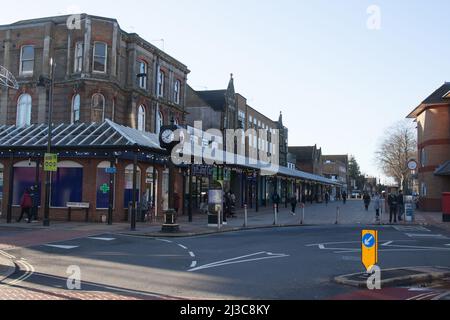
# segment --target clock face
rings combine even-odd
[[[164,143],[169,144],[173,142],[174,138],[174,134],[172,130],[166,129],[168,130],[163,131],[161,135],[161,138]]]

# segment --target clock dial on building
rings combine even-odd
[[[168,129],[167,129],[162,132],[161,137],[162,141],[167,144],[171,144],[174,140],[174,132],[172,130]]]

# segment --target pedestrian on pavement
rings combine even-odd
[[[175,191],[173,195],[174,209],[178,215],[179,208],[180,198],[180,197],[178,193],[176,192]]]
[[[325,199],[326,205],[327,207],[330,200],[330,195],[328,191],[325,193]]]
[[[279,213],[279,207],[281,199],[278,193],[275,191],[272,197],[272,201],[273,203],[276,207],[277,213]]]
[[[403,216],[405,212],[404,197],[402,189],[401,191],[400,189],[399,194],[397,197],[398,209],[398,220],[399,222],[403,221]]]
[[[346,191],[343,191],[342,194],[342,198],[344,206],[346,204],[348,195],[347,195]]]
[[[369,211],[369,207],[371,202],[371,198],[369,194],[369,193],[366,192],[363,198],[366,211]]]
[[[296,209],[298,202],[296,197],[295,195],[291,197],[291,203],[292,209],[291,213],[294,217],[296,214]]]
[[[30,209],[31,211],[32,222],[37,222],[38,220],[38,204],[37,206],[39,194],[38,193],[38,186],[35,185],[30,188],[30,195],[32,199],[32,208]]]
[[[379,222],[380,222],[380,213],[381,205],[382,201],[378,192],[377,192],[374,197],[373,202],[374,204],[374,208],[376,212],[376,221]]]
[[[395,194],[391,193],[390,193],[388,197],[388,203],[390,211],[390,224],[392,224],[394,219],[394,223],[397,223],[397,208],[398,204],[397,201],[397,197]]]
[[[22,196],[20,205],[21,209],[21,214],[17,222],[21,222],[22,219],[25,213],[26,213],[28,217],[27,222],[30,223],[31,223],[31,217],[32,199],[30,195],[30,190],[27,188],[24,192],[23,196]]]

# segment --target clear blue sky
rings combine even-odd
[[[249,99],[249,104],[275,120],[283,109],[285,124],[290,128],[290,145],[320,145],[325,154],[354,154],[365,173],[380,176],[374,162],[374,151],[385,129],[397,121],[402,119],[430,93],[450,77],[450,36],[450,1],[385,0],[381,1],[349,0],[345,1],[313,0],[308,1],[290,0],[192,0],[126,1],[122,7],[118,1],[35,1],[21,0],[20,10],[0,10],[0,23],[4,24],[23,19],[54,15],[77,11],[116,18],[124,30],[137,33],[149,41],[164,38],[167,52],[187,65],[192,71],[189,77],[190,84],[197,89],[214,89],[226,87],[231,72],[235,74],[235,86],[237,91]],[[367,29],[367,7],[377,4],[381,10],[381,30],[375,31]]]

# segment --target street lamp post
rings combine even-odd
[[[56,65],[51,57],[50,62],[50,78],[42,76],[39,79],[39,86],[49,87],[49,96],[48,119],[48,131],[47,150],[48,155],[51,153],[52,131],[52,120],[53,102],[54,80],[54,73]],[[50,208],[50,193],[51,179],[51,175],[50,171],[46,171],[45,178],[45,187],[44,196],[45,200],[44,207],[44,214],[43,225],[46,227],[50,226],[49,210]]]

